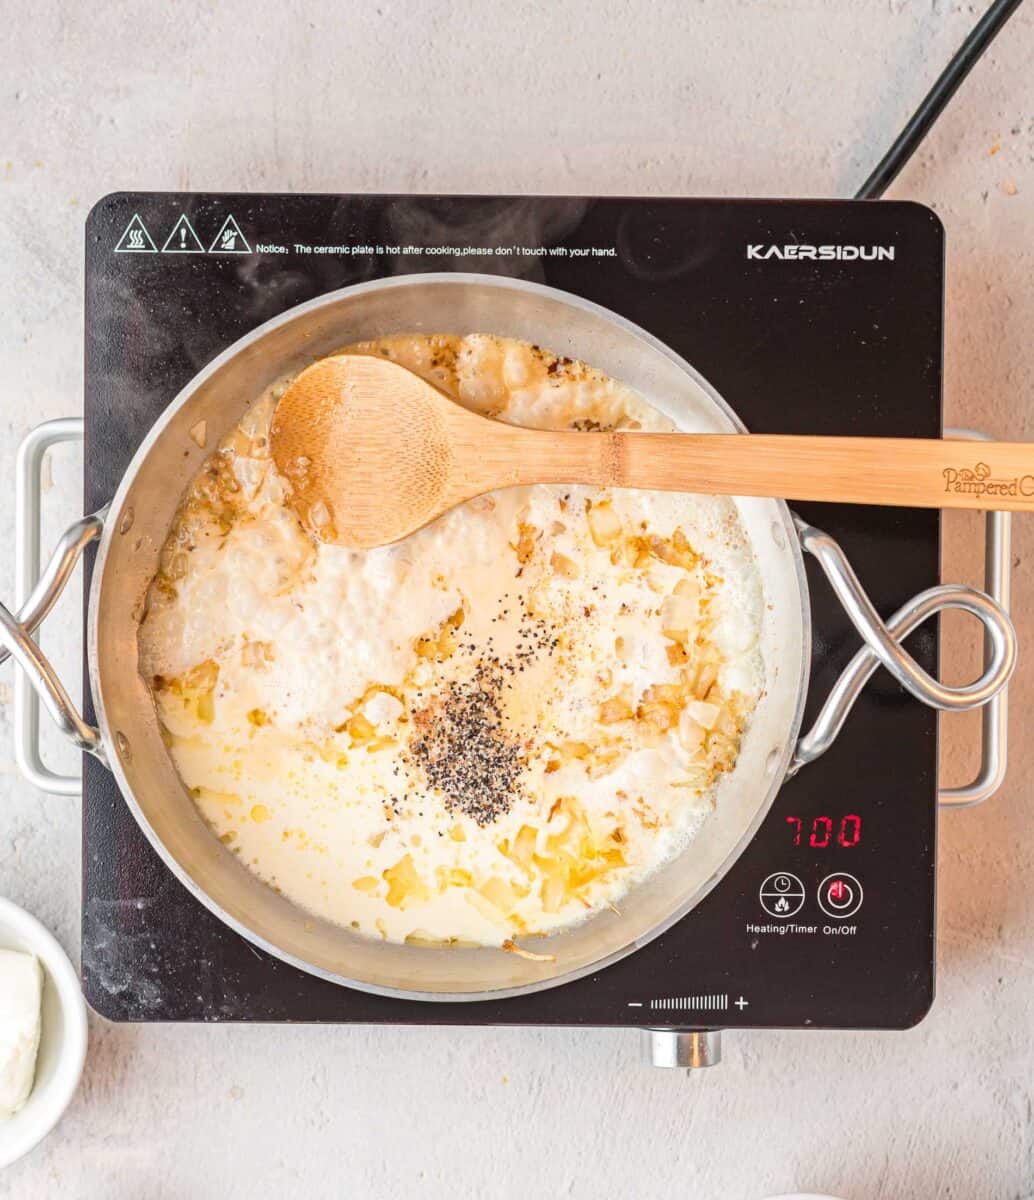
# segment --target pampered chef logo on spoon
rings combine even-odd
[[[991,469],[985,462],[976,462],[974,468],[962,468],[947,467],[942,470],[946,492],[994,496],[1034,496],[1034,475],[1029,474],[1010,479],[996,479],[991,477]]]
[[[895,245],[855,245],[828,244],[818,245],[794,243],[783,245],[747,244],[745,258],[757,260],[775,259],[787,261],[855,261],[893,261],[895,257]]]

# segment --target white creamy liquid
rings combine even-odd
[[[731,500],[721,498],[545,485],[506,490],[470,502],[395,546],[361,553],[314,541],[302,530],[267,451],[268,424],[280,388],[255,403],[189,490],[167,543],[139,636],[141,672],[152,688],[172,760],[214,833],[262,879],[314,914],[386,940],[512,946],[515,936],[550,933],[610,904],[686,845],[713,806],[716,778],[734,764],[741,734],[765,683],[758,645],[762,606],[760,578]],[[671,424],[629,389],[586,366],[506,338],[408,335],[348,349],[390,355],[475,410],[512,423],[543,428],[671,429]]]

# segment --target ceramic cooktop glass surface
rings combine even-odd
[[[942,230],[934,215],[914,204],[607,198],[168,194],[140,193],[107,196],[90,213],[86,230],[86,512],[109,501],[137,445],[163,409],[202,367],[244,334],[291,307],[333,290],[384,276],[443,270],[486,272],[537,281],[586,297],[642,326],[694,364],[755,432],[937,436],[941,427]],[[91,757],[84,760],[83,982],[91,1004],[116,1020],[277,1020],[591,1025],[905,1027],[922,1018],[933,998],[937,719],[880,671],[869,685],[832,750],[785,785],[761,828],[729,873],[697,908],[660,938],[596,975],[530,996],[454,1005],[377,997],[319,980],[264,954],[225,927],[181,886],[147,844],[107,771]],[[800,504],[800,514],[839,539],[882,614],[938,581],[939,517],[933,512]],[[860,640],[811,564],[814,646],[807,724]],[[908,648],[928,670],[937,666],[934,629],[914,633]]]

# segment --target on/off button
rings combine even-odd
[[[862,886],[855,877],[846,873],[837,873],[826,877],[819,886],[817,899],[822,911],[830,917],[842,918],[854,915],[861,906],[863,898]]]

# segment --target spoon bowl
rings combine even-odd
[[[385,359],[370,356],[342,355],[320,360],[301,373],[279,400],[271,425],[271,450],[279,472],[291,483],[294,506],[308,529],[322,539],[358,549],[399,540],[460,499],[445,500],[453,477],[454,460],[451,422],[478,421],[407,370]]]

